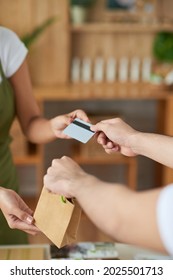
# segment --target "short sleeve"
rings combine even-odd
[[[4,27],[0,27],[0,58],[2,66],[4,73],[7,78],[11,77],[19,68],[23,62],[27,55],[28,51],[24,44],[14,32]]]
[[[173,256],[173,184],[170,184],[161,191],[157,204],[157,221],[160,234],[160,236],[165,247],[165,248],[169,254]]]

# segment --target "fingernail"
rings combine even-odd
[[[33,217],[29,216],[27,216],[27,220],[26,218],[27,223],[32,224],[33,220]]]

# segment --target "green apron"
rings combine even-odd
[[[13,163],[12,157],[9,146],[11,141],[11,136],[10,138],[9,132],[10,128],[15,116],[15,104],[14,95],[11,87],[3,72],[1,62],[0,63],[0,75],[1,79],[0,86],[0,186],[7,188],[13,189],[14,191],[18,192],[18,181],[15,167]],[[11,244],[24,244],[28,243],[27,238],[27,234],[19,230],[10,229],[1,211],[0,212],[0,245]]]

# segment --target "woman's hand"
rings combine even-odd
[[[39,232],[40,232],[38,228],[33,224],[34,220],[32,216],[33,212],[25,203],[18,194],[14,191],[10,189],[2,188],[1,186],[0,191],[0,208],[2,212],[5,217],[10,228],[14,229],[18,229],[26,232],[27,233],[34,235]]]
[[[85,112],[82,110],[78,109],[78,110],[73,111],[70,113],[58,116],[50,120],[51,128],[54,134],[57,138],[67,139],[71,138],[70,137],[64,134],[63,135],[63,130],[76,118],[78,118],[86,122],[89,122],[89,119]]]

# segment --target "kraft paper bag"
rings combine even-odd
[[[76,240],[77,236],[77,232],[80,220],[81,214],[81,209],[76,200],[74,198],[70,201],[67,199],[64,200],[62,196],[48,192],[44,186],[43,188],[34,213],[35,224],[55,245],[59,248],[72,243]]]

